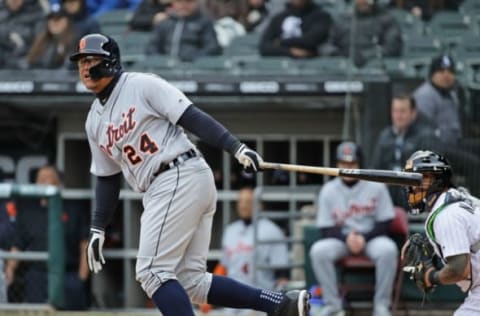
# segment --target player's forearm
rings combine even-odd
[[[464,280],[468,278],[470,274],[470,260],[468,254],[463,254],[455,256],[449,257],[446,265],[440,270],[435,271],[430,273],[429,278],[430,283],[435,284],[454,284],[460,281]]]
[[[92,216],[91,227],[99,229],[104,230],[106,226],[110,223],[112,217],[117,206],[119,196],[121,180],[121,173],[119,173],[114,175],[105,177],[97,177],[97,182],[95,190],[96,200],[96,206],[94,210]]]

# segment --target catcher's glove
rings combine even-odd
[[[426,279],[429,273],[433,272],[435,268],[432,261],[435,254],[432,246],[424,234],[415,233],[409,237],[406,243],[402,249],[402,260],[403,270],[411,274],[411,279],[413,279],[420,290],[425,294],[429,292],[433,289],[434,285],[427,285]]]

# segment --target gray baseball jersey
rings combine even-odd
[[[325,227],[342,226],[342,233],[347,234],[352,230],[361,233],[367,233],[373,229],[375,222],[388,220],[394,218],[394,211],[392,202],[386,186],[381,183],[362,181],[351,187],[345,185],[341,178],[335,178],[325,184],[320,192],[318,203],[317,226],[323,228]]]
[[[257,264],[277,266],[288,264],[288,248],[286,243],[281,243],[263,244],[255,247],[254,236],[254,228],[253,224],[246,226],[242,220],[237,220],[226,227],[223,235],[222,242],[223,256],[221,262],[226,268],[228,272],[228,276],[245,283],[267,289],[274,289],[275,285],[275,280],[273,270],[257,269],[255,283],[253,273],[253,257],[255,252]],[[258,241],[277,240],[285,240],[285,236],[278,226],[268,219],[262,218],[257,225]]]
[[[456,255],[470,253],[471,257],[472,276],[471,293],[478,303],[480,300],[480,251],[472,252],[471,247],[480,241],[480,214],[478,210],[466,207],[465,203],[461,202],[452,203],[442,207],[445,201],[446,193],[442,193],[435,203],[425,222],[425,229],[437,255],[445,262],[446,258]],[[456,284],[465,291],[470,285],[470,281],[462,281]],[[480,314],[480,305],[478,305],[476,311]],[[464,304],[468,303],[467,299]]]
[[[151,74],[133,73],[125,72],[120,77],[107,102],[103,106],[97,98],[92,105],[85,124],[87,134],[92,154],[91,173],[97,176],[107,176],[122,172],[126,180],[135,191],[145,192],[153,179],[153,175],[159,168],[162,162],[169,162],[182,153],[194,147],[180,127],[175,124],[186,109],[192,102],[179,90],[158,76]]]

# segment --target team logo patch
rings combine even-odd
[[[79,43],[79,50],[81,50],[85,49],[86,45],[86,42],[85,38],[82,38]]]

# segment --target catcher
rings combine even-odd
[[[455,188],[452,182],[452,167],[446,158],[432,151],[417,151],[410,156],[406,163],[405,171],[422,173],[423,181],[421,186],[407,188],[408,200],[413,212],[417,214],[424,211],[428,213],[425,225],[426,236],[414,233],[405,244],[402,249],[401,257],[403,261],[404,270],[410,273],[417,286],[426,294],[438,285],[456,284],[465,292],[470,292],[462,305],[455,311],[454,316],[480,315],[480,205],[477,199],[464,190]],[[439,269],[433,264],[435,255],[443,263],[443,267]]]

